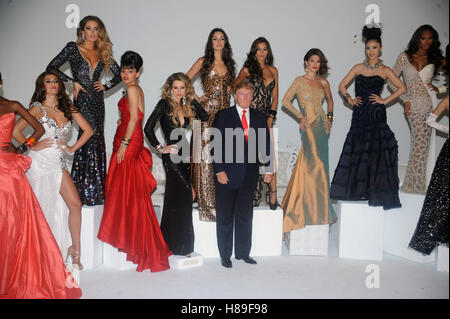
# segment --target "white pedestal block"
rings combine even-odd
[[[123,270],[136,269],[137,265],[131,262],[126,260],[126,254],[118,251],[118,249],[112,246],[107,243],[103,243],[103,263],[107,266],[119,270]],[[154,208],[156,216],[159,223],[161,219],[161,206],[155,205]]]
[[[124,270],[136,269],[137,265],[132,263],[132,262],[126,260],[126,254],[118,251],[118,249],[106,243],[103,243],[103,252],[104,256],[103,259],[104,265],[105,265],[114,269],[123,271]]]
[[[195,252],[191,254],[191,257],[179,256],[174,256],[174,255],[169,257],[169,262],[171,269],[177,269],[179,270],[186,269],[203,265],[203,256]]]
[[[297,255],[328,256],[329,228],[329,224],[326,225],[309,225],[301,229],[295,230],[290,232],[289,238],[287,244],[290,255]]]
[[[437,271],[448,272],[449,272],[449,248],[441,245],[439,245],[437,249]]]
[[[252,248],[249,256],[280,256],[282,251],[282,233],[283,213],[281,209],[275,210],[276,211],[261,207],[254,209],[252,236]],[[194,250],[206,258],[215,258],[220,257],[217,244],[216,229],[216,222],[204,222],[199,220],[198,209],[193,209],[193,222],[195,238]]]
[[[216,233],[216,222],[212,222],[200,221],[198,209],[193,208],[193,224],[195,240],[194,241],[194,251],[200,254],[206,258],[214,258],[219,257],[219,253],[218,249]]]
[[[95,206],[83,206],[82,211],[81,240],[81,262],[86,270],[92,269],[102,264],[103,262],[103,243],[99,240],[97,238],[103,211],[103,205],[99,205]]]
[[[383,209],[379,207],[369,207],[366,201],[357,202],[339,201],[337,215],[338,213],[339,237],[339,258],[345,258],[367,260],[383,260],[383,244],[384,216]]]
[[[410,248],[409,247],[409,243],[415,231],[420,215],[425,196],[423,195],[411,194],[399,192],[400,201],[403,207],[396,209],[391,209],[384,212],[385,217],[384,232],[384,241],[383,248],[384,252],[419,263],[428,263],[436,261],[436,255],[434,251],[429,255],[425,255]]]

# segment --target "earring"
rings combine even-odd
[[[83,32],[82,37],[82,41],[85,42],[85,37]]]
[[[184,107],[186,104],[186,98],[184,95],[182,98],[182,103]]]

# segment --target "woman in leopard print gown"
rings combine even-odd
[[[201,149],[194,152],[193,184],[195,188],[200,220],[213,222],[216,220],[215,203],[215,194],[214,175],[211,156],[209,150],[209,138],[202,138],[206,130],[211,128],[217,112],[230,106],[231,87],[235,77],[235,62],[232,57],[232,50],[225,31],[216,27],[210,32],[206,46],[205,55],[197,60],[187,73],[191,80],[198,74],[200,74],[204,95],[201,97],[196,96],[209,116],[209,120],[201,123]]]

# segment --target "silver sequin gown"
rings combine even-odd
[[[94,91],[94,83],[99,80],[104,67],[103,63],[99,60],[92,70],[88,61],[84,58],[75,42],[69,42],[64,48],[50,63],[46,69],[58,72],[63,81],[69,81],[78,82],[87,92],[80,91],[78,95],[78,99],[74,101],[74,104],[93,129],[94,134],[87,143],[74,153],[74,157],[71,174],[83,205],[91,206],[104,204],[105,185],[106,173],[106,152],[104,134],[104,124],[105,114],[104,95],[102,91],[98,92]],[[110,65],[110,69],[114,76],[105,87],[107,90],[118,84],[121,80],[120,75],[120,66],[113,60]],[[60,67],[68,61],[74,78],[71,78],[59,70]],[[80,128],[78,138],[80,137],[83,132]]]

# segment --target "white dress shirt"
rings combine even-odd
[[[236,109],[238,112],[239,118],[241,121],[242,123],[242,119],[243,111],[245,109],[241,108],[236,102]],[[248,108],[246,108],[245,116],[247,121],[248,126],[250,129],[250,109]]]

